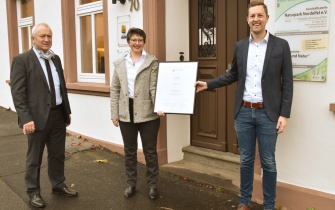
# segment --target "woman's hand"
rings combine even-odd
[[[112,121],[114,125],[114,126],[118,127],[119,123],[118,124],[118,119],[112,119]]]
[[[157,115],[161,117],[161,116],[165,116],[165,113],[161,111],[159,111],[158,110]]]

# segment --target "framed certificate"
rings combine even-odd
[[[159,64],[157,84],[155,101],[154,112],[156,113],[160,111],[165,113],[178,114],[193,114],[194,110],[194,105],[196,89],[195,90],[194,83],[196,82],[198,69],[198,62],[160,62]]]

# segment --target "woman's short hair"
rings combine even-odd
[[[146,43],[146,35],[144,31],[142,29],[133,27],[129,29],[127,33],[127,40],[128,44],[131,38],[134,34],[143,37],[143,42]]]

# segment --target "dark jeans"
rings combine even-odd
[[[251,199],[253,187],[255,151],[256,139],[257,138],[260,156],[263,175],[262,185],[263,183],[264,209],[274,209],[275,204],[277,171],[276,168],[275,151],[277,139],[277,135],[276,122],[271,121],[267,115],[265,109],[255,109],[244,107],[241,108],[235,119],[235,128],[237,133],[240,150],[241,166],[240,177],[241,175],[241,184],[240,188],[241,196],[241,204],[249,205]]]

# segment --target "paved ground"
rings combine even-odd
[[[92,143],[70,136],[67,138],[66,155],[66,166],[65,170],[67,179],[66,182],[69,187],[72,187],[79,192],[79,196],[75,198],[70,198],[57,195],[51,193],[51,187],[47,175],[46,155],[48,151],[45,151],[41,173],[41,182],[42,194],[47,206],[45,209],[70,210],[101,210],[113,209],[118,210],[152,210],[156,209],[167,210],[187,210],[236,209],[238,203],[239,197],[229,191],[192,181],[187,178],[162,170],[160,171],[159,182],[159,188],[160,196],[156,201],[151,201],[148,197],[145,176],[145,166],[141,164],[138,165],[138,181],[137,192],[134,197],[128,199],[124,197],[123,192],[126,187],[124,169],[124,157]],[[17,120],[16,113],[0,107],[0,210],[30,209],[28,197],[25,192],[24,178],[25,162],[25,156],[27,147],[26,138],[17,126]],[[256,210],[263,209],[261,205],[253,204],[251,209]],[[97,160],[108,160],[104,163],[98,162]]]

